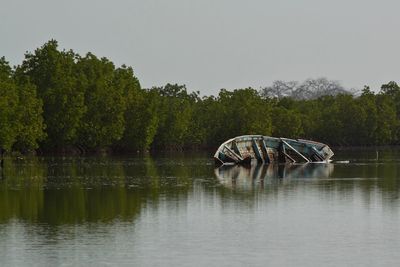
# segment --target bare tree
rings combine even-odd
[[[294,81],[285,82],[280,80],[275,80],[271,86],[265,87],[261,89],[260,94],[264,97],[274,98],[291,97],[293,93],[296,89],[298,85],[298,82]]]
[[[271,86],[268,86],[260,90],[260,95],[264,97],[275,98],[279,99],[285,97],[290,97],[296,99],[313,99],[328,95],[349,94],[353,94],[350,90],[346,90],[338,81],[332,81],[325,78],[319,78],[317,79],[308,79],[301,84],[295,81],[291,81],[287,82],[279,80],[273,82]]]
[[[305,81],[293,92],[292,97],[296,99],[313,99],[328,95],[332,95],[332,96],[340,94],[352,94],[347,90],[337,81],[332,81],[325,78],[319,78],[317,79],[308,79]]]

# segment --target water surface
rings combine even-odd
[[[400,259],[400,150],[381,150],[378,154],[373,150],[358,151],[336,151],[335,160],[349,160],[351,163],[257,166],[251,168],[229,167],[214,169],[213,162],[207,154],[177,155],[154,158],[118,157],[40,157],[17,159],[7,158],[0,182],[0,257],[2,266],[116,266],[314,266],[399,266]]]

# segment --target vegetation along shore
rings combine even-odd
[[[251,88],[238,89],[231,91],[221,89],[217,96],[200,96],[200,92],[188,92],[184,85],[172,84],[143,90],[132,68],[124,65],[117,67],[108,58],[99,58],[88,52],[84,57],[71,50],[59,50],[57,41],[50,40],[32,53],[28,52],[20,65],[11,67],[3,56],[0,60],[0,146],[1,150],[22,152],[37,151],[67,152],[72,151],[124,151],[179,150],[193,148],[213,148],[229,138],[244,134],[257,134],[316,140],[335,146],[400,145],[400,88],[396,82],[389,82],[374,90],[366,86],[358,94],[342,87],[339,83],[322,78],[313,80],[307,80],[301,83],[276,81],[270,86],[258,90]]]

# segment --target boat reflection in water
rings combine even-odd
[[[307,164],[258,164],[249,166],[233,165],[224,165],[215,169],[215,175],[221,184],[227,187],[242,189],[252,189],[255,187],[259,187],[263,188],[265,185],[283,181],[288,182],[293,180],[329,178],[333,171],[335,165],[328,163],[316,163],[314,164],[311,163]]]

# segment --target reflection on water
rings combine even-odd
[[[167,158],[155,160],[151,158],[136,159],[104,158],[29,158],[22,160],[7,160],[0,182],[0,223],[4,223],[13,218],[33,222],[47,223],[51,225],[70,224],[89,222],[108,222],[116,219],[128,221],[138,216],[140,212],[148,207],[157,208],[160,203],[179,201],[183,203],[193,194],[193,190],[200,190],[207,194],[217,194],[223,199],[228,196],[235,198],[235,192],[244,191],[254,194],[269,194],[271,190],[286,190],[279,185],[294,185],[298,188],[311,184],[318,185],[317,190],[326,193],[330,191],[344,193],[355,188],[363,191],[366,196],[378,189],[385,201],[397,201],[400,195],[399,164],[380,163],[366,164],[310,164],[254,165],[250,167],[231,165],[215,168],[208,158],[187,159],[183,158]]]
[[[5,222],[13,218],[34,222],[47,223],[51,225],[68,224],[91,222],[119,220],[131,220],[143,209],[148,205],[157,206],[160,196],[167,200],[179,198],[188,194],[193,184],[193,178],[197,176],[204,177],[211,166],[206,164],[198,167],[194,161],[188,164],[180,159],[175,160],[164,159],[156,164],[152,158],[135,159],[82,158],[31,158],[22,160],[7,160],[0,182],[0,223]]]
[[[272,164],[268,165],[262,164],[258,164],[250,166],[230,165],[224,165],[215,169],[215,174],[218,179],[224,186],[242,189],[253,189],[257,187],[263,188],[266,185],[275,183],[281,180],[289,181],[293,179],[310,179],[315,178],[320,179],[329,178],[334,169],[334,165],[327,163],[312,163],[308,164]]]
[[[5,266],[30,265],[32,261],[40,265],[114,265],[163,266],[197,265],[205,266],[264,266],[265,262],[275,265],[297,266],[390,265],[400,261],[400,153],[391,151],[381,153],[376,161],[374,151],[369,154],[341,152],[335,154],[337,159],[350,160],[350,164],[257,165],[247,168],[236,166],[225,166],[215,169],[211,159],[204,155],[136,158],[44,158],[6,159],[0,182],[0,256]]]

